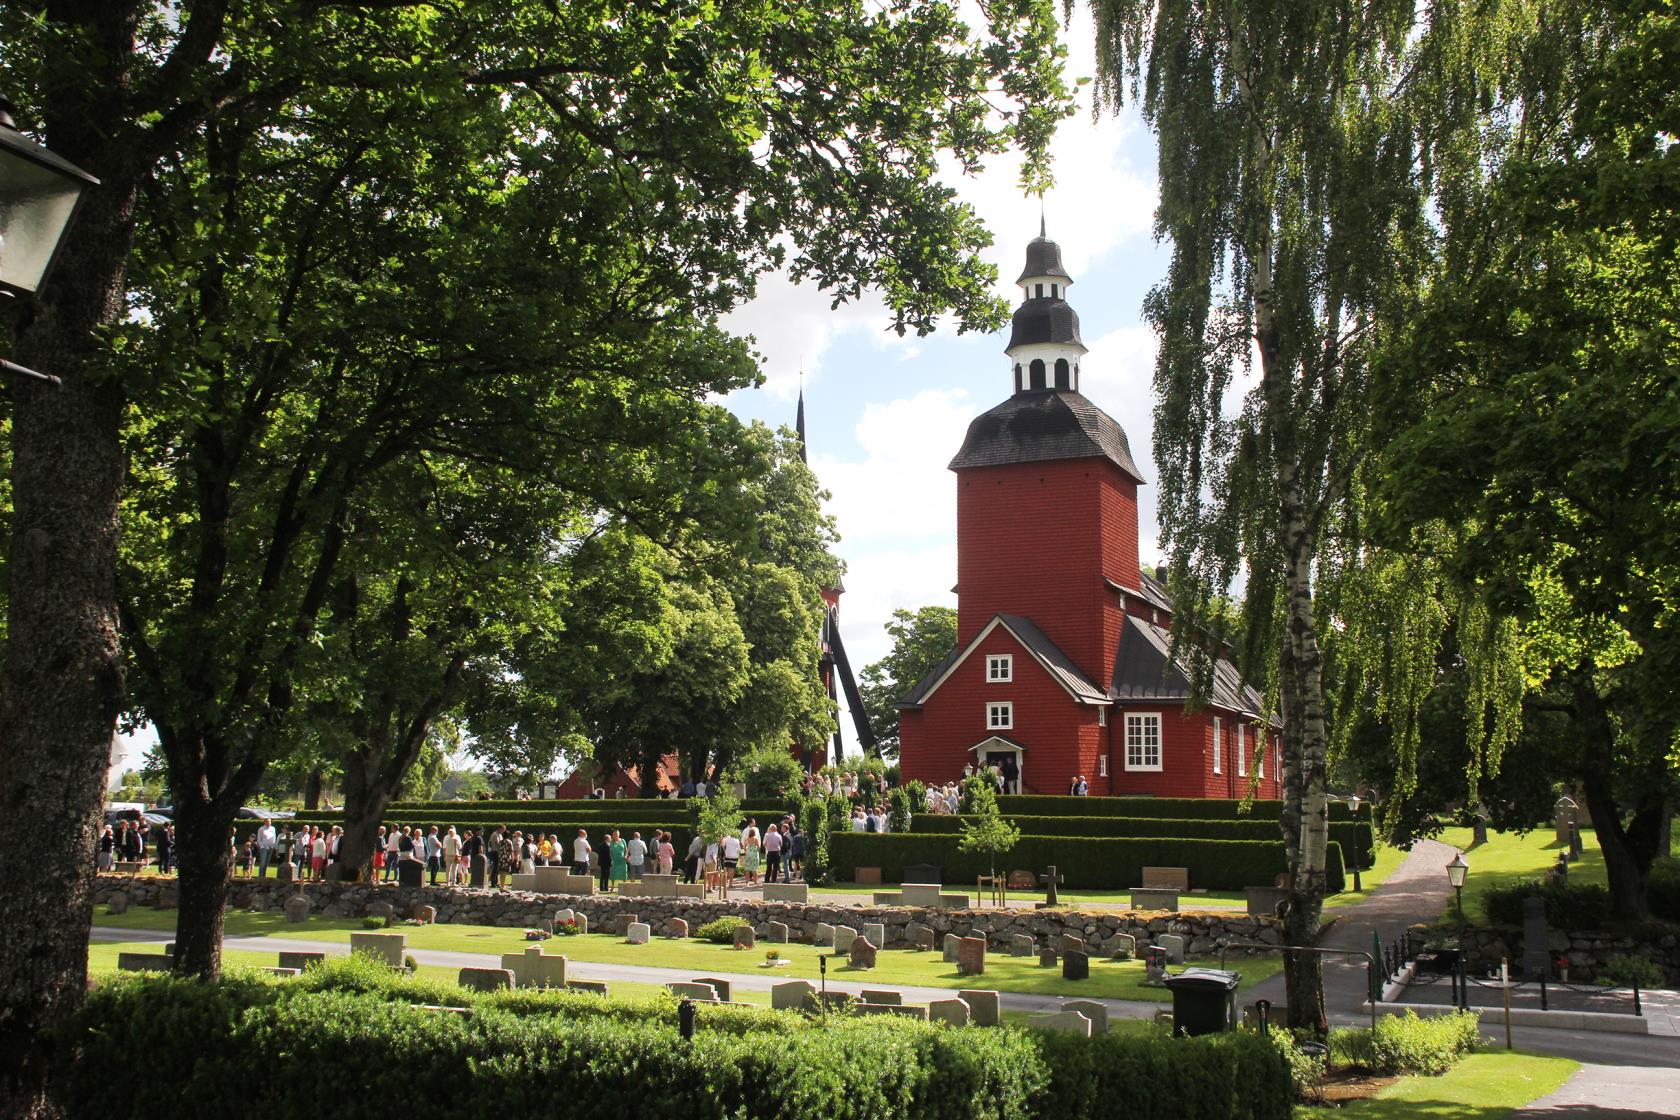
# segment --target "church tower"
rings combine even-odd
[[[1170,657],[1171,602],[1161,582],[1140,568],[1137,488],[1144,483],[1122,427],[1080,392],[1086,350],[1068,293],[1074,281],[1041,224],[1016,283],[1022,292],[1006,347],[1009,396],[973,421],[950,467],[957,483],[958,629],[956,650],[899,702],[902,777],[940,783],[960,776],[965,767],[997,766],[1014,791],[1064,795],[1082,777],[1090,793],[1172,796],[1243,796],[1238,773],[1228,762],[1235,746],[1261,742],[1261,700],[1223,660],[1212,708],[1188,711],[1188,675]]]

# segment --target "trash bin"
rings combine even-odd
[[[1172,992],[1175,1033],[1186,1035],[1201,1035],[1235,1030],[1237,1023],[1236,993],[1240,980],[1240,972],[1204,968],[1190,968],[1165,980],[1166,987]]]

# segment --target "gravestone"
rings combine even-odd
[[[1018,891],[1032,891],[1039,885],[1037,874],[1028,870],[1018,869],[1009,872],[1006,880],[1008,889]]]
[[[557,930],[569,922],[575,925],[579,935],[588,933],[589,923],[588,916],[581,911],[568,910],[556,911],[554,923]]]
[[[1116,933],[1105,942],[1104,951],[1112,960],[1128,960],[1136,955],[1136,939],[1133,935],[1125,933]]]
[[[981,938],[961,938],[958,945],[958,972],[962,975],[978,975],[984,973],[987,942]]]
[[[1167,977],[1167,955],[1165,950],[1159,946],[1153,945],[1145,947],[1143,953],[1146,969],[1145,984],[1151,986],[1163,986]]]
[[[1550,934],[1546,918],[1544,897],[1530,896],[1523,899],[1523,945],[1522,968],[1524,973],[1531,977],[1544,976],[1551,979],[1552,974],[1549,944]]]
[[[849,967],[856,969],[873,969],[876,965],[878,950],[868,938],[860,936],[853,939],[849,955]]]
[[[276,881],[282,883],[293,883],[296,879],[296,866],[288,860],[280,862],[276,867]]]
[[[365,933],[353,932],[350,936],[351,953],[365,955],[395,968],[403,968],[406,945],[406,936],[400,933]]]
[[[626,933],[626,940],[631,944],[645,945],[651,940],[651,929],[650,924],[638,921],[629,923]],[[750,927],[744,927],[750,935]]]
[[[770,921],[766,936],[769,942],[777,944],[788,944],[790,939],[790,932],[787,924],[779,921]]]
[[[904,883],[925,884],[942,884],[942,866],[938,865],[917,864],[904,866],[900,880]]]
[[[763,889],[762,901],[809,904],[809,889],[807,883],[765,883]]]
[[[604,981],[568,980],[566,986],[567,991],[577,991],[600,995],[604,997],[609,995],[609,984]]]
[[[838,956],[849,956],[853,941],[859,936],[854,928],[844,925],[836,925],[833,931],[833,955]]]
[[[968,1026],[971,1018],[970,1007],[965,1000],[958,998],[931,1001],[928,1006],[929,1021],[943,1023],[953,1026]]]
[[[1109,1028],[1109,1014],[1107,1006],[1101,1002],[1090,1000],[1076,1000],[1062,1003],[1059,1010],[1063,1012],[1073,1012],[1083,1015],[1091,1021],[1091,1034],[1098,1035],[1107,1033]]]
[[[306,896],[298,895],[287,899],[284,904],[285,920],[292,924],[299,924],[307,921],[310,914],[311,906],[310,900]]]
[[[1580,829],[1577,823],[1572,822],[1570,826],[1569,851],[1569,860],[1579,860],[1584,853],[1584,846]]]
[[[324,963],[326,959],[326,953],[320,952],[280,951],[278,955],[278,967],[286,969],[304,970],[311,966]]]
[[[1136,888],[1131,891],[1130,905],[1132,910],[1149,911],[1157,910],[1177,912],[1179,907],[1179,899],[1177,891]]]
[[[1278,916],[1278,907],[1288,899],[1289,891],[1275,887],[1256,886],[1245,888],[1246,904],[1246,912],[1249,916],[1274,918]]]
[[[1058,964],[1059,958],[1058,951],[1052,948],[1046,947],[1039,951],[1039,967],[1053,968]]]
[[[859,885],[878,885],[882,883],[882,869],[878,867],[860,867],[854,868],[854,882]]]
[[[987,990],[965,990],[958,990],[957,996],[968,1005],[971,1011],[973,1026],[996,1026],[1001,1024],[1001,1008],[999,992]]]
[[[398,886],[405,888],[418,888],[424,886],[425,862],[415,859],[401,859],[398,864]]]
[[[738,949],[753,949],[756,944],[756,933],[754,927],[746,925],[735,927],[733,938],[733,946]]]
[[[1157,944],[1166,951],[1168,964],[1184,964],[1185,939],[1182,935],[1162,934],[1157,939]]]
[[[282,978],[293,978],[301,976],[301,970],[295,968],[273,967],[264,967],[261,971],[265,974]]]
[[[1016,934],[1011,937],[1010,948],[1010,955],[1017,957],[1032,957],[1036,951],[1036,939],[1029,935]]]
[[[832,947],[834,940],[834,927],[827,923],[818,923],[813,934],[813,945],[817,947]]]
[[[428,904],[421,904],[414,907],[411,913],[412,918],[424,924],[435,924],[438,910],[433,906]]]
[[[686,938],[689,934],[689,926],[685,919],[672,917],[665,922],[662,932],[664,937],[674,939]]]
[[[529,987],[562,989],[566,987],[567,956],[546,954],[540,946],[533,946],[522,953],[502,955],[500,959],[501,968],[511,973],[516,987]]]
[[[863,1002],[875,1005],[903,1005],[902,993],[895,990],[863,989],[861,993],[861,998]]]
[[[550,936],[554,934],[554,925],[552,919],[540,919],[536,922],[535,929],[542,933]]]
[[[958,959],[958,950],[961,940],[956,934],[946,934],[942,942],[944,963],[956,963]]]
[[[1571,838],[1571,830],[1577,819],[1578,805],[1569,797],[1565,796],[1556,801],[1555,810],[1554,833],[1556,844],[1560,846],[1569,845]]]
[[[556,911],[552,920],[556,926],[573,921],[576,915],[575,911],[570,908],[563,908]]]
[[[1046,889],[1046,896],[1043,907],[1054,907],[1059,906],[1058,886],[1064,882],[1064,876],[1059,873],[1056,865],[1049,865],[1044,873],[1038,877]]]
[[[1062,1011],[1035,1015],[1027,1019],[1027,1025],[1038,1030],[1067,1032],[1081,1037],[1090,1038],[1092,1025],[1090,1019],[1077,1012]]]
[[[853,1015],[883,1015],[927,1021],[928,1009],[924,1006],[884,1005],[877,1005],[859,1002],[852,1005],[850,1010]]]
[[[1066,952],[1063,956],[1062,967],[1064,980],[1084,980],[1089,978],[1089,955],[1082,951],[1074,950]]]
[[[627,936],[631,925],[640,922],[639,915],[631,913],[621,913],[614,916],[613,928],[616,936]]]
[[[488,872],[488,859],[482,855],[473,855],[469,861],[469,888],[485,888]]]
[[[1154,867],[1144,866],[1142,870],[1142,887],[1150,889],[1169,890],[1186,894],[1189,890],[1189,870],[1183,867]]]
[[[930,927],[917,923],[910,923],[906,928],[906,938],[915,949],[932,951],[937,940],[935,931]]]
[[[886,941],[885,925],[881,923],[865,923],[862,929],[862,935],[868,939],[877,949],[884,948]]]
[[[672,982],[665,985],[667,989],[680,998],[685,998],[705,1002],[718,1002],[718,994],[715,988],[710,984],[697,982]]]
[[[459,970],[458,977],[458,986],[480,992],[490,992],[514,987],[514,977],[512,972],[506,969],[497,969],[477,967],[467,967]]]
[[[1057,944],[1058,950],[1063,953],[1072,952],[1084,952],[1086,948],[1086,943],[1083,937],[1064,933],[1059,936]]]
[[[771,1005],[773,1009],[783,1009],[802,1010],[815,1005],[816,987],[809,982],[804,980],[794,980],[773,985],[771,992]]]
[[[989,941],[988,935],[985,931],[977,929],[971,929],[961,935],[966,938],[975,938],[985,941]]]
[[[119,971],[156,971],[167,972],[173,968],[173,956],[166,954],[159,954],[128,952],[118,952],[117,967]]]
[[[708,984],[716,990],[720,1001],[727,1002],[731,1001],[731,980],[715,977],[693,977],[695,983]]]

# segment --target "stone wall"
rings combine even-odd
[[[702,901],[692,899],[549,895],[500,890],[430,887],[402,889],[394,885],[315,882],[282,885],[274,879],[235,879],[230,882],[229,905],[235,909],[280,910],[286,898],[301,894],[311,900],[312,912],[331,917],[361,917],[376,902],[391,903],[401,915],[418,905],[435,906],[439,922],[526,928],[566,907],[587,914],[591,929],[607,928],[616,914],[633,913],[658,930],[667,917],[683,918],[692,929],[719,916],[735,914],[757,924],[776,920],[788,924],[792,940],[810,941],[818,923],[843,924],[859,929],[867,922],[884,925],[888,948],[908,945],[904,930],[913,921],[929,926],[938,935],[983,930],[994,948],[1006,948],[1012,935],[1028,934],[1045,941],[1067,932],[1088,939],[1130,933],[1143,945],[1162,933],[1182,934],[1189,955],[1216,955],[1221,937],[1274,944],[1281,942],[1276,922],[1235,912],[1202,911],[1173,914],[1110,911],[1038,910],[951,910],[853,905]],[[153,877],[98,875],[93,890],[95,904],[107,903],[120,892],[133,907],[175,906],[175,881]],[[1234,948],[1231,956],[1247,955]]]
[[[1607,961],[1613,956],[1633,956],[1648,959],[1663,969],[1669,985],[1680,983],[1680,938],[1674,930],[1654,926],[1634,932],[1550,930],[1548,948],[1552,957],[1565,956],[1570,960],[1570,981],[1591,982]],[[1463,943],[1466,952],[1466,968],[1477,974],[1497,971],[1502,959],[1508,959],[1513,970],[1520,974],[1524,945],[1522,930],[1512,927],[1470,927],[1465,932]],[[1433,930],[1434,937],[1449,939],[1457,937],[1457,927],[1438,927]]]

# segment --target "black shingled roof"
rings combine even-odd
[[[1059,244],[1042,235],[1028,243],[1024,269],[1018,278],[1017,283],[1034,276],[1050,276],[1067,278],[1069,276],[1062,263]]]
[[[1169,661],[1172,643],[1170,629],[1129,614],[1123,629],[1109,694],[1117,702],[1123,704],[1136,701],[1161,701],[1182,702],[1189,699],[1191,691],[1188,675],[1180,664]],[[1258,718],[1264,714],[1263,697],[1244,682],[1234,664],[1222,657],[1216,664],[1209,702],[1214,707]]]
[[[1104,456],[1141,485],[1144,481],[1130,453],[1129,442],[1120,425],[1080,393],[1068,389],[1015,394],[971,422],[962,447],[948,466],[953,470],[1020,463]]]
[[[1013,314],[1010,340],[1006,348],[1006,352],[1023,345],[1047,343],[1077,345],[1083,348],[1077,314],[1065,300],[1059,298],[1040,297],[1026,299]]]

